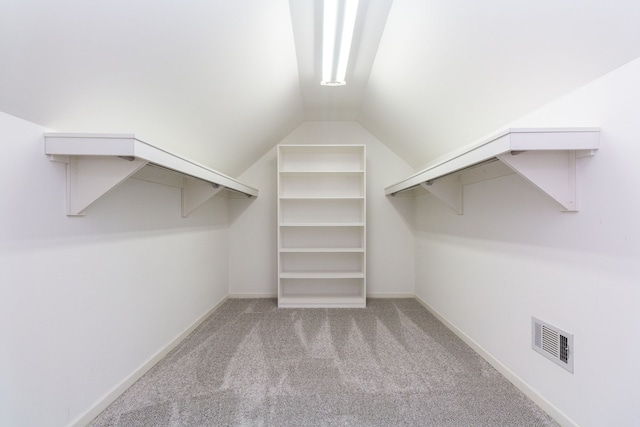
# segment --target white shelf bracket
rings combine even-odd
[[[496,157],[529,182],[538,188],[562,206],[563,211],[573,212],[578,211],[577,189],[576,182],[576,150],[569,150],[547,151],[538,151],[507,152]]]
[[[66,164],[67,204],[67,216],[85,216],[85,210],[94,202],[146,165],[147,161],[135,158],[128,158],[96,156],[70,156]],[[53,161],[61,160],[59,157]]]
[[[455,174],[455,175],[432,181],[424,182],[420,184],[426,191],[435,196],[456,211],[459,215],[463,215],[463,189],[460,174]]]
[[[182,217],[186,218],[198,207],[225,188],[223,186],[188,177],[185,177],[182,189]]]

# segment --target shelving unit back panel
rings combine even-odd
[[[295,200],[281,200],[280,219],[282,223],[355,223],[364,221],[364,201],[360,199],[332,200],[311,200],[307,199]]]
[[[317,171],[359,171],[364,170],[364,156],[362,147],[352,146],[335,146],[280,146],[280,171],[294,171],[298,170]]]
[[[363,297],[362,292],[363,287],[362,283],[363,279],[282,279],[281,297],[309,296],[348,296]]]
[[[364,227],[356,226],[352,227],[285,227],[280,229],[281,248],[364,248]]]
[[[280,272],[297,272],[316,271],[320,272],[324,271],[339,272],[362,272],[364,268],[364,253],[280,253],[281,268]]]
[[[280,176],[280,189],[279,197],[286,198],[298,197],[302,198],[315,197],[364,197],[364,181],[362,176],[358,174],[348,175],[316,174],[287,174]]]

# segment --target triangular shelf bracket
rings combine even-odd
[[[508,166],[515,172],[557,202],[564,211],[571,212],[578,211],[578,204],[576,180],[576,150],[563,150],[561,151],[535,151],[509,152],[497,156],[499,160]]]
[[[182,189],[182,217],[187,217],[198,207],[225,188],[223,186],[188,177],[185,177]]]
[[[116,187],[148,163],[144,160],[133,158],[82,156],[70,156],[66,165],[66,203],[68,216],[84,216],[87,208],[111,190]]]
[[[461,216],[463,213],[463,187],[459,173],[451,176],[435,181],[430,181],[421,183],[421,186],[427,191],[442,201],[454,210]]]

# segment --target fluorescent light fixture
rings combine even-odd
[[[340,86],[346,84],[346,71],[350,53],[358,7],[359,0],[324,0],[323,29],[323,47],[322,70],[322,78],[321,85],[332,86]]]

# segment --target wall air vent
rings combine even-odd
[[[573,335],[565,332],[536,318],[532,317],[532,348],[539,353],[570,372],[573,373],[573,360],[574,356],[573,339]]]

